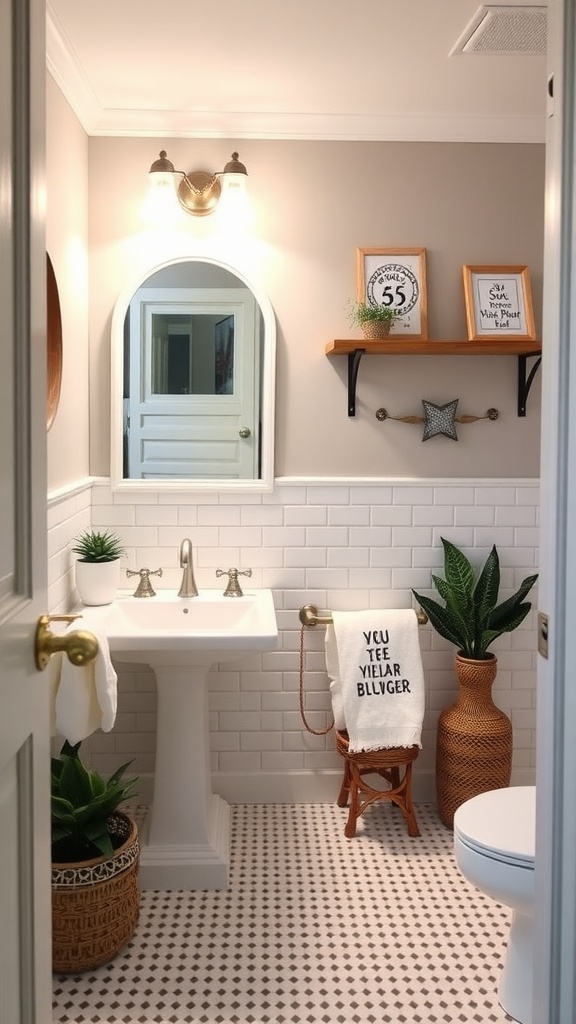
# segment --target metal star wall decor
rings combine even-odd
[[[494,408],[489,408],[484,416],[465,414],[456,417],[456,411],[459,399],[457,399],[442,405],[437,405],[426,400],[422,400],[425,416],[412,415],[400,416],[394,416],[388,413],[386,409],[381,408],[376,411],[376,417],[380,422],[387,419],[412,424],[425,424],[422,440],[425,441],[434,436],[442,435],[458,441],[456,429],[456,424],[470,424],[483,420],[496,421],[499,416],[498,410]]]
[[[436,435],[442,435],[457,441],[458,439],[455,422],[456,412],[459,400],[457,399],[440,406],[423,399],[422,404],[425,416],[425,423],[422,440],[425,441]]]

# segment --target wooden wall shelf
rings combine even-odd
[[[520,340],[507,338],[475,341],[425,341],[393,338],[380,341],[369,341],[357,339],[329,341],[325,347],[326,355],[348,355],[348,416],[355,416],[357,376],[362,355],[409,355],[413,356],[444,355],[452,356],[471,355],[515,355],[518,360],[518,378],[517,413],[519,417],[525,417],[527,398],[536,373],[540,365],[542,347],[540,341]],[[527,359],[534,356],[536,360],[528,372]]]

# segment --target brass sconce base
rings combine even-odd
[[[178,188],[178,198],[181,205],[188,213],[197,216],[204,216],[212,213],[216,208],[221,192],[221,186],[218,177],[203,171],[193,171],[183,177]]]

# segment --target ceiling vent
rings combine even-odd
[[[543,6],[486,5],[482,4],[451,51],[449,56],[466,54],[491,56],[500,55],[542,55],[546,53],[547,35],[547,8]]]

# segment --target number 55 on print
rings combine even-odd
[[[357,301],[377,305],[382,305],[395,310],[397,314],[391,329],[391,335],[413,338],[417,340],[427,340],[426,250],[422,248],[358,248],[357,253]]]

